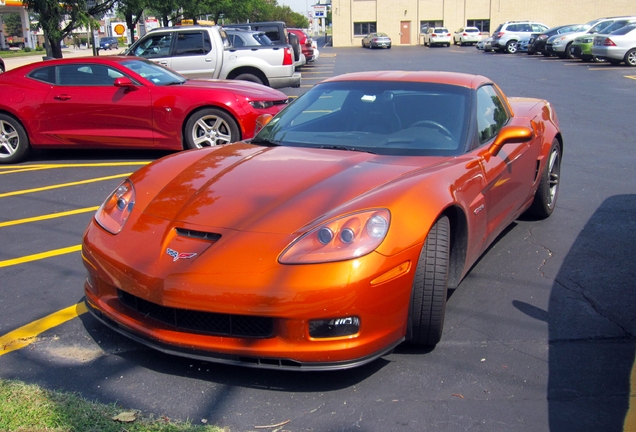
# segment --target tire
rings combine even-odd
[[[558,56],[562,59],[574,59],[574,56],[571,51],[571,46],[572,42],[571,42],[567,44],[565,48],[565,51]]]
[[[505,52],[506,52],[510,54],[514,54],[516,53],[518,49],[518,45],[517,41],[513,40],[511,40],[507,42],[505,48]]]
[[[21,124],[14,118],[8,115],[0,114],[0,164],[6,164],[15,163],[25,159],[30,151],[30,145],[27,133]]]
[[[294,61],[296,62],[300,60],[301,49],[299,39],[297,35],[293,33],[290,32],[288,36],[291,45],[294,53]]]
[[[260,84],[264,84],[262,80],[260,78],[253,74],[247,73],[237,75],[234,79],[235,80],[240,80],[252,82]]]
[[[540,182],[532,204],[528,211],[528,213],[538,219],[545,219],[551,215],[557,202],[560,179],[560,171],[562,151],[560,142],[555,138],[552,143],[548,157],[543,171],[541,175]]]
[[[235,142],[241,139],[237,122],[233,117],[224,111],[216,108],[207,108],[195,112],[187,121],[184,132],[184,147],[191,149],[202,148]]]
[[[636,67],[636,49],[630,49],[626,54],[624,58],[625,64],[630,67]]]
[[[414,277],[408,327],[408,339],[411,343],[419,345],[435,345],[440,341],[442,333],[447,299],[450,254],[450,223],[448,218],[444,216],[437,220],[429,232],[421,251]]]

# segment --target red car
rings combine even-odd
[[[170,150],[197,148],[229,143],[253,137],[256,118],[263,113],[275,114],[287,105],[288,97],[283,93],[265,86],[245,81],[189,80],[174,72],[144,59],[125,56],[104,56],[42,61],[11,70],[0,75],[0,163],[14,163],[26,158],[31,148],[139,148]]]
[[[312,62],[315,58],[314,54],[313,41],[307,34],[303,29],[287,28],[288,32],[296,34],[298,37],[302,52],[305,56],[307,62]]]
[[[268,122],[261,116],[263,127],[252,140],[193,152],[180,152],[146,166],[127,178],[105,201],[84,233],[82,256],[88,275],[84,285],[87,308],[106,325],[142,343],[167,353],[240,365],[293,370],[330,370],[358,366],[380,357],[404,341],[421,345],[435,345],[442,336],[448,288],[455,288],[498,235],[522,213],[542,220],[554,211],[558,194],[563,141],[554,107],[544,99],[507,98],[493,82],[482,76],[440,72],[374,71],[333,77],[316,85]]]

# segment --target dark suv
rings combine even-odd
[[[117,37],[102,37],[104,38],[100,38],[99,45],[99,49],[117,49],[119,48],[118,43],[119,42]]]

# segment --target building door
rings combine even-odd
[[[411,41],[410,28],[410,21],[402,21],[401,23],[400,38],[400,44],[405,45],[410,45]]]

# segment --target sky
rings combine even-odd
[[[306,15],[307,10],[312,10],[312,5],[317,2],[313,0],[278,0],[277,2],[279,5],[288,6],[295,12],[302,14],[303,16],[307,16]]]

